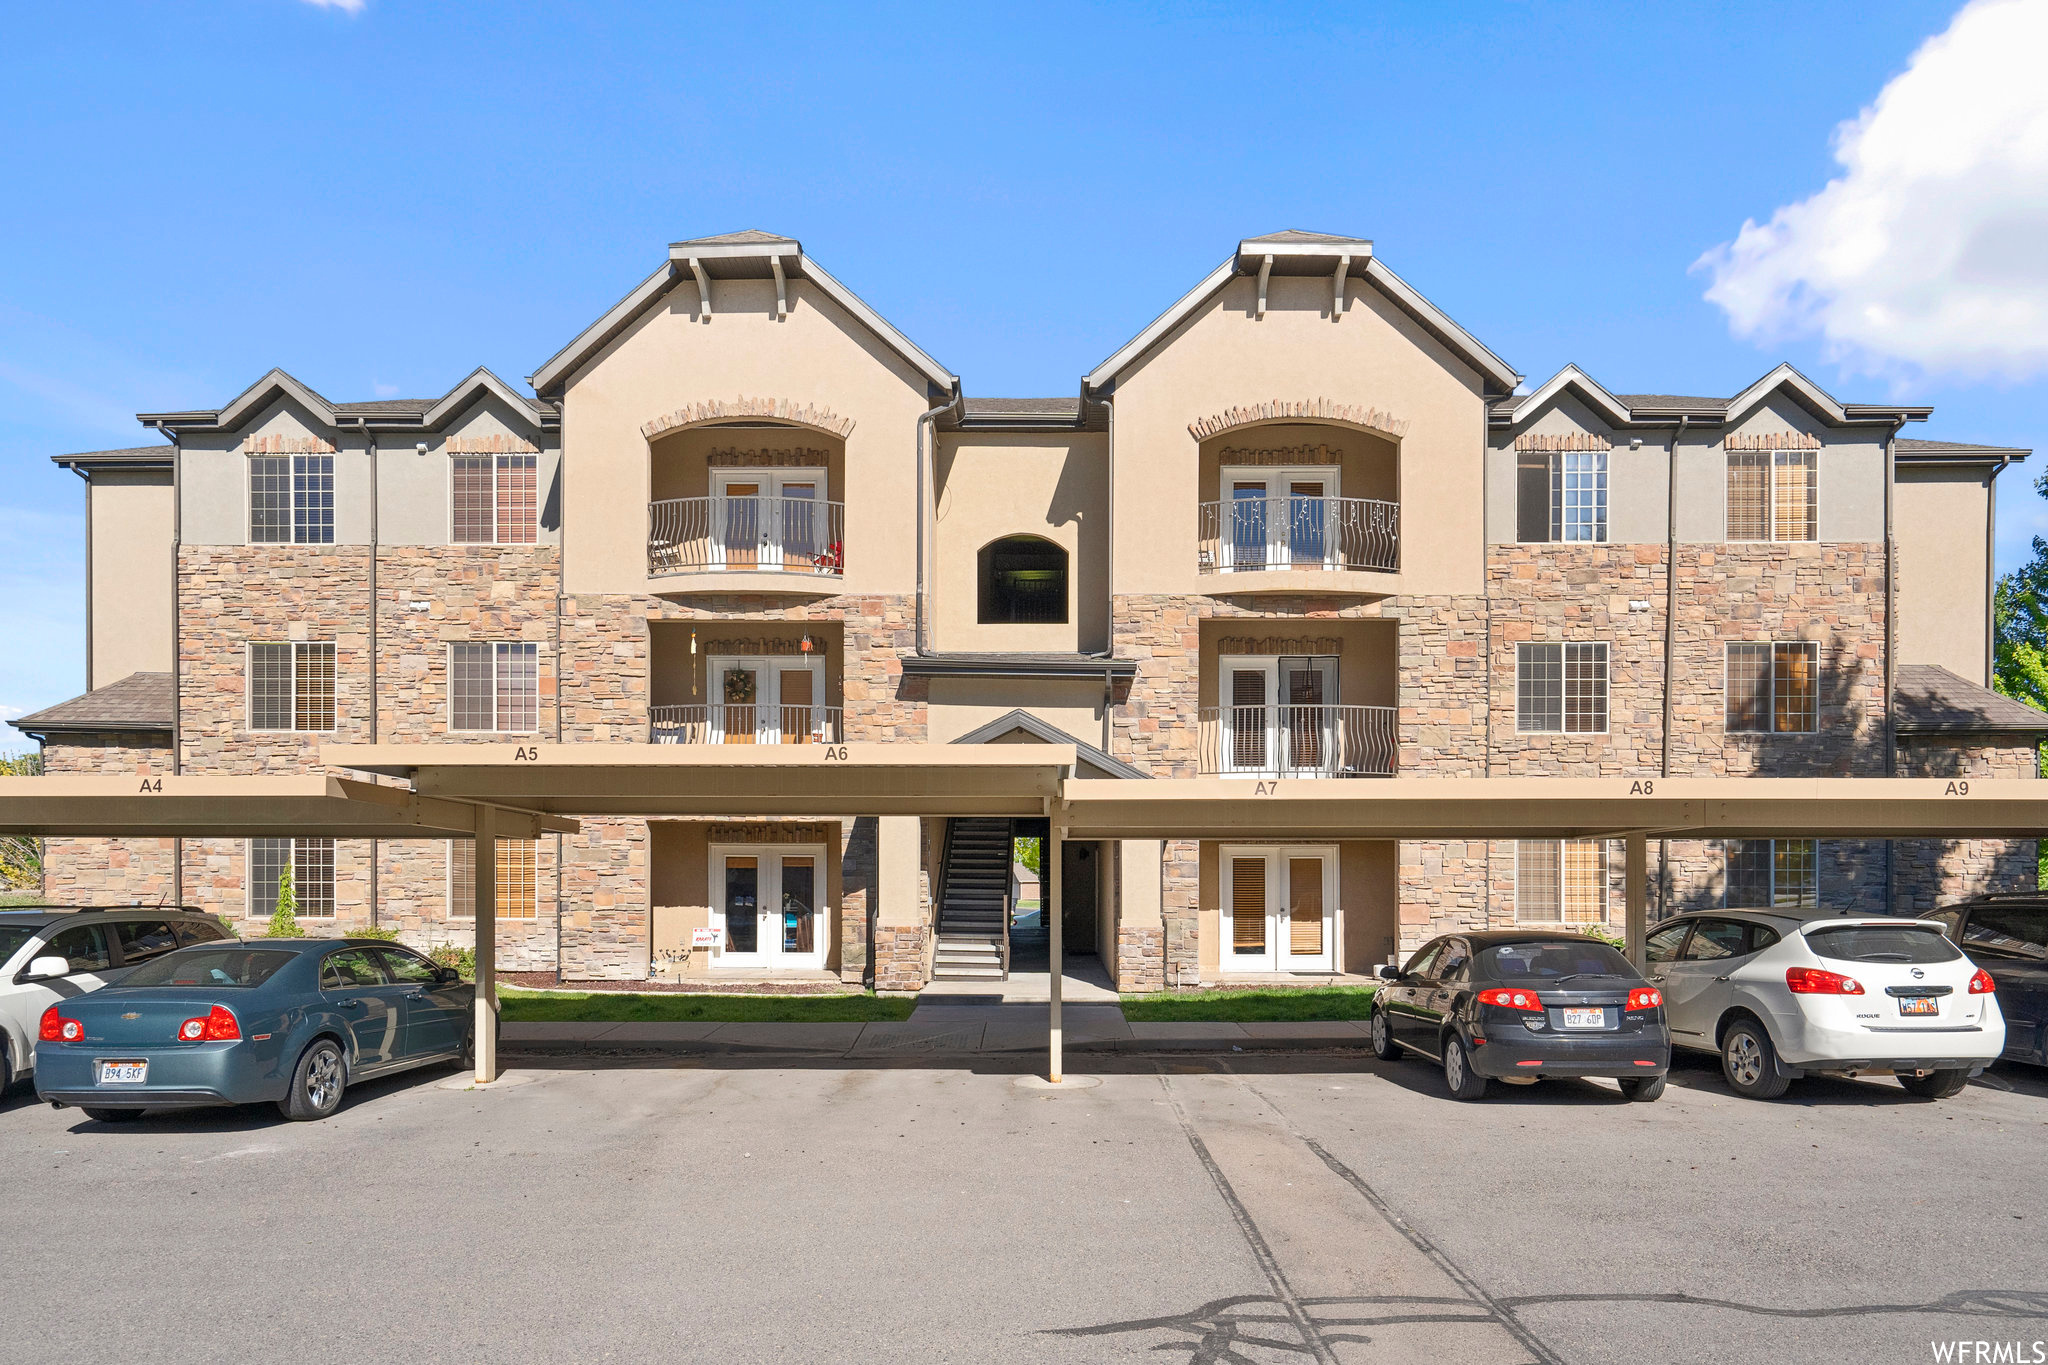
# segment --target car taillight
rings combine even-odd
[[[1974,972],[1968,986],[1968,992],[1972,994],[1995,993],[1995,983],[1992,977],[1984,970],[1980,968]]]
[[[1634,988],[1629,993],[1626,1008],[1631,1011],[1652,1009],[1661,1006],[1661,993],[1654,988]]]
[[[1535,992],[1508,988],[1490,988],[1480,992],[1477,998],[1480,1003],[1509,1009],[1542,1012],[1545,1008]]]
[[[1859,995],[1864,993],[1862,985],[1853,978],[1824,969],[1801,967],[1787,968],[1786,979],[1788,987],[1793,993],[1804,994]]]
[[[58,1006],[52,1005],[41,1016],[38,1036],[40,1041],[78,1041],[82,1036],[82,1026],[78,1021],[66,1019],[61,1016]]]
[[[181,1024],[177,1036],[182,1041],[226,1041],[239,1040],[241,1035],[236,1017],[224,1006],[214,1005],[207,1016],[188,1019]]]

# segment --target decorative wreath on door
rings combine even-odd
[[[732,705],[751,705],[756,699],[756,680],[752,671],[735,669],[724,674],[724,695],[726,703]]]

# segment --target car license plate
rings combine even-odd
[[[1591,1008],[1566,1008],[1562,1011],[1564,1028],[1600,1028],[1605,1026],[1605,1009],[1598,1007]]]
[[[112,1084],[145,1084],[148,1065],[147,1060],[100,1060],[98,1064],[98,1083],[103,1085]]]
[[[1899,1002],[1900,1015],[1936,1015],[1940,1012],[1938,998],[1930,996],[1922,997],[1900,997]]]

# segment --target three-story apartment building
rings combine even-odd
[[[2027,451],[1903,438],[1926,407],[1843,403],[1785,365],[1730,398],[1614,394],[1571,366],[1535,388],[1352,238],[1289,231],[1251,240],[1061,399],[979,399],[786,237],[750,232],[676,243],[651,275],[516,389],[481,369],[439,399],[336,404],[277,370],[220,409],[142,415],[166,443],[57,458],[87,482],[88,692],[15,724],[42,741],[49,771],[259,773],[317,768],[322,744],[514,740],[702,745],[1074,743],[1083,776],[1166,783],[1200,776],[1345,782],[1408,776],[2032,775],[2047,717],[1988,690],[1993,481]],[[876,879],[886,822],[851,811],[840,819],[583,820],[581,833],[499,845],[500,965],[580,977],[831,975],[897,989],[1004,966],[1008,840],[1030,822],[926,819],[915,826],[917,886],[885,914]],[[1093,951],[1124,990],[1269,974],[1361,973],[1443,929],[1513,922],[1601,925],[1621,903],[1622,860],[1605,842],[1184,839],[1068,843],[1063,850],[1068,950]],[[246,922],[267,919],[289,867],[301,915],[342,928],[377,921],[425,945],[467,935],[465,861],[440,842],[307,840],[54,840],[46,861],[54,899],[180,899]],[[2033,885],[2033,843],[1775,839],[1653,845],[1651,903],[1923,908],[1965,893]]]

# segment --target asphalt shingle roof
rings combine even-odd
[[[1969,681],[1943,667],[1934,665],[1901,665],[1897,668],[1894,701],[1896,728],[1901,733],[1924,734],[2002,732],[2048,732],[2048,714]]]
[[[173,728],[175,708],[173,678],[169,672],[138,672],[98,689],[13,721],[12,725],[26,733],[74,731],[169,731]]]
[[[67,454],[51,457],[57,464],[131,464],[141,462],[160,462],[170,464],[174,447],[162,442],[144,446]]]

